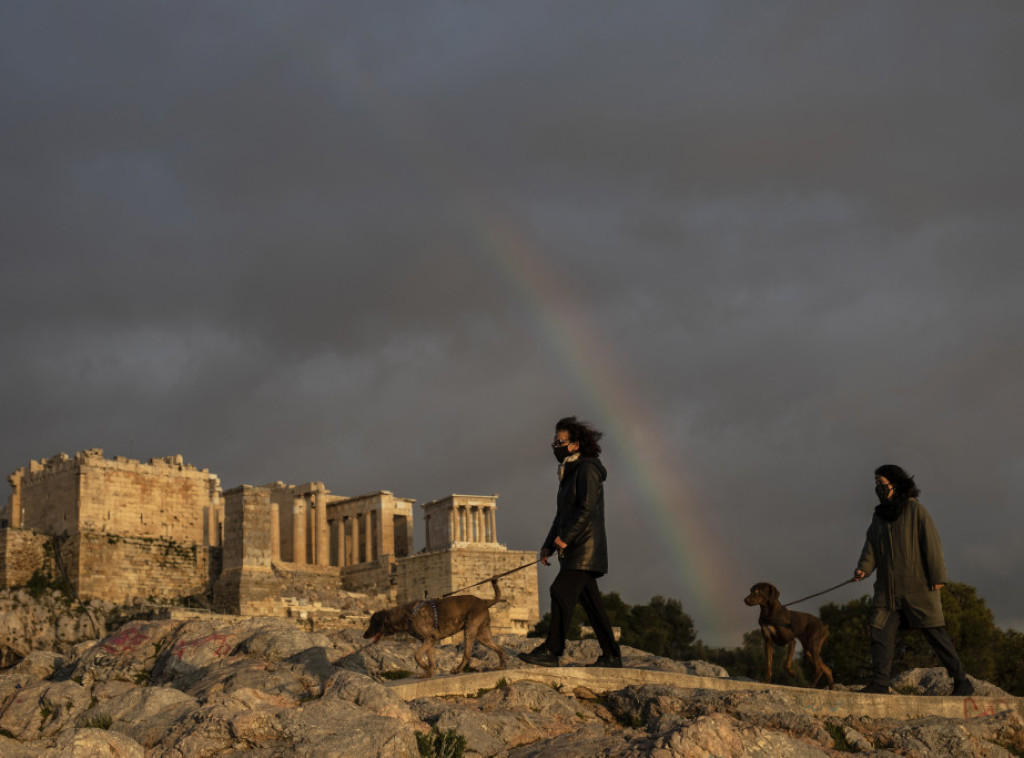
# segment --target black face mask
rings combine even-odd
[[[553,450],[554,455],[559,463],[562,463],[570,454],[568,449],[568,445],[563,445],[565,446],[554,447]]]
[[[874,489],[880,504],[885,504],[888,500],[889,491],[890,485],[877,484]]]

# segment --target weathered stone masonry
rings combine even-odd
[[[355,497],[334,496],[320,481],[294,485],[276,482],[259,487],[243,485],[222,493],[217,476],[184,463],[180,455],[143,462],[123,458],[105,459],[99,449],[30,462],[7,478],[13,489],[6,508],[0,511],[0,586],[21,586],[40,568],[52,569],[52,551],[57,549],[79,596],[121,602],[134,598],[169,599],[201,594],[212,596],[216,607],[226,612],[273,616],[288,615],[297,602],[330,602],[345,590],[384,595],[384,602],[405,602],[444,594],[533,561],[532,551],[511,551],[497,541],[496,496],[455,495],[423,504],[427,541],[426,549],[413,555],[413,501],[384,490]],[[505,603],[492,607],[492,626],[497,633],[525,633],[539,619],[536,568],[530,567],[500,580]],[[485,584],[469,591],[487,598],[492,590]]]
[[[154,459],[146,463],[119,457],[107,461],[99,449],[90,449],[71,457],[64,454],[20,468],[8,478],[13,490],[3,517],[6,524],[4,543],[26,539],[25,532],[58,538],[62,559],[73,585],[81,596],[122,602],[135,597],[171,598],[207,592],[212,567],[218,560],[210,555],[219,544],[221,504],[219,479],[208,471],[184,464],[180,456]],[[8,587],[14,583],[14,576],[4,578]]]

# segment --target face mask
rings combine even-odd
[[[568,444],[563,446],[553,448],[553,452],[556,459],[561,464],[570,454],[568,448]]]
[[[874,489],[880,503],[883,504],[888,501],[890,485],[877,484]]]

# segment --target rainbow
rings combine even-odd
[[[654,422],[655,415],[642,404],[634,381],[627,374],[625,361],[617,360],[606,340],[599,339],[582,308],[566,299],[571,287],[564,286],[562,278],[511,225],[492,215],[479,227],[481,246],[513,301],[526,301],[531,330],[542,340],[548,353],[574,387],[582,393],[581,406],[594,410],[593,422],[606,433],[603,441],[617,459],[626,462],[627,485],[637,496],[641,513],[650,523],[648,531],[661,542],[685,591],[682,601],[701,638],[722,641],[744,624],[740,601],[748,586],[737,575],[737,560],[723,546],[702,517],[699,503],[687,493],[686,474],[680,462],[667,459],[648,441],[664,437]]]
[[[584,309],[572,302],[560,276],[504,217],[484,207],[471,181],[457,169],[460,162],[443,153],[443,141],[404,126],[417,122],[382,87],[350,70],[344,76],[349,94],[361,99],[368,115],[410,163],[447,190],[444,195],[451,217],[463,224],[471,220],[470,235],[511,302],[523,303],[530,328],[570,382],[582,392],[581,406],[595,410],[594,423],[605,432],[605,444],[617,458],[626,462],[627,486],[635,492],[641,509],[650,522],[650,531],[661,541],[684,589],[682,603],[703,639],[723,640],[737,629],[749,625],[737,600],[748,588],[749,578],[738,580],[736,557],[726,550],[701,516],[700,504],[688,495],[682,462],[663,459],[643,441],[660,437],[653,413],[643,405],[622,360],[617,360],[606,340],[598,340]]]

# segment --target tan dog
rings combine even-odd
[[[383,636],[406,632],[423,642],[414,654],[417,665],[424,669],[426,678],[435,674],[434,648],[438,641],[464,630],[465,649],[463,657],[452,673],[459,673],[469,664],[474,642],[478,640],[499,655],[501,669],[506,668],[506,655],[504,649],[495,643],[491,637],[489,608],[502,599],[496,579],[491,579],[495,596],[489,602],[473,595],[460,595],[428,600],[410,602],[398,607],[375,612],[371,617],[364,638],[374,638],[375,642]],[[421,657],[426,653],[429,665]]]
[[[788,655],[785,665],[786,672],[794,676],[792,665],[796,641],[800,640],[804,651],[814,664],[816,676],[811,684],[812,689],[824,673],[830,689],[833,683],[832,671],[821,659],[821,649],[828,635],[828,627],[818,618],[810,614],[788,610],[779,603],[779,590],[772,584],[762,582],[754,584],[744,602],[749,606],[760,605],[759,624],[763,638],[767,667],[765,682],[771,682],[774,645],[788,645]]]

